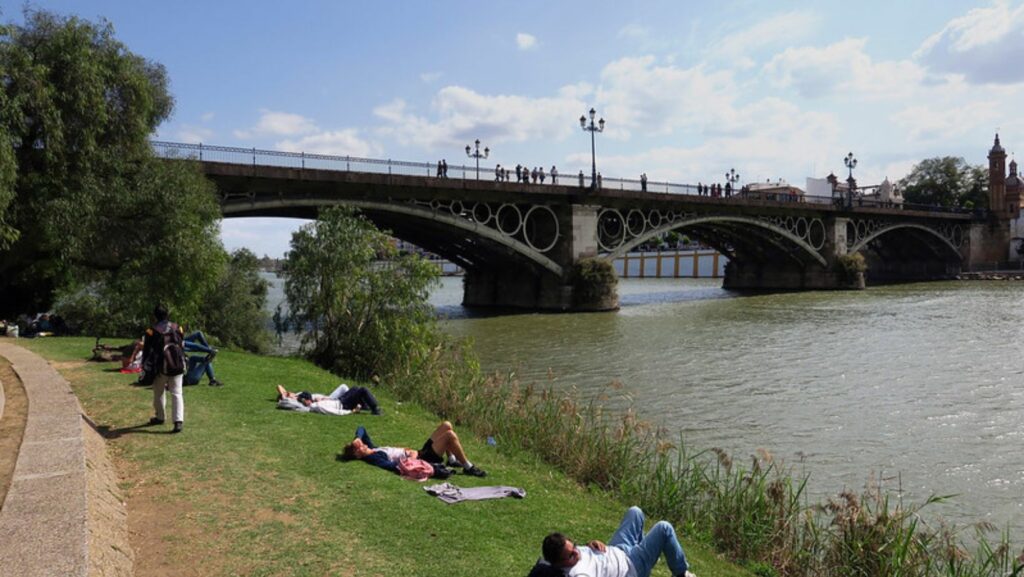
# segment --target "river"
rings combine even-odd
[[[860,491],[870,479],[882,477],[889,489],[901,488],[906,503],[918,503],[931,495],[958,494],[953,500],[930,510],[960,524],[983,520],[1011,529],[1016,544],[1024,540],[1024,433],[1024,286],[1010,282],[948,282],[879,287],[857,292],[820,292],[741,296],[720,289],[720,280],[684,279],[622,280],[619,287],[622,309],[613,313],[473,315],[461,307],[461,278],[448,277],[432,297],[451,335],[471,338],[486,370],[516,370],[521,380],[577,388],[588,395],[608,393],[614,406],[634,406],[644,419],[682,433],[692,448],[721,447],[742,463],[760,448],[810,476],[809,489],[814,501],[847,488]],[[624,389],[612,390],[608,384],[618,381]]]

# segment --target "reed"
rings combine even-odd
[[[877,576],[909,577],[943,575],[952,577],[1015,576],[1024,574],[1024,552],[1014,556],[1006,530],[990,541],[993,528],[984,524],[961,528],[941,523],[931,528],[920,511],[949,497],[935,496],[918,505],[906,506],[885,490],[881,480],[869,484],[861,494],[845,491],[824,503],[808,503],[805,492],[807,481],[764,451],[750,458],[749,464],[737,463],[720,449],[692,450],[681,436],[673,443],[665,432],[639,419],[633,409],[612,413],[605,409],[606,394],[585,401],[576,390],[560,393],[549,387],[521,384],[514,372],[484,376],[466,345],[440,341],[422,355],[410,357],[384,382],[400,397],[414,399],[444,417],[498,440],[499,445],[530,451],[585,485],[611,492],[630,504],[638,504],[652,516],[672,520],[682,532],[712,544],[717,550],[762,576]],[[609,388],[614,395],[622,385],[613,382]]]

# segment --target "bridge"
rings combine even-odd
[[[997,260],[1006,251],[998,224],[985,215],[920,206],[893,207],[864,200],[850,205],[832,197],[740,195],[714,197],[700,194],[694,185],[603,178],[595,188],[586,175],[563,176],[543,184],[496,181],[494,169],[478,172],[471,166],[448,167],[448,177],[438,177],[435,164],[162,142],[153,142],[155,152],[165,158],[194,159],[217,187],[224,218],[266,216],[314,219],[321,207],[332,205],[354,206],[379,227],[398,237],[455,262],[465,270],[464,305],[557,310],[603,310],[617,307],[617,297],[585,284],[591,282],[576,269],[583,258],[612,259],[651,239],[676,229],[727,255],[724,288],[744,290],[807,290],[864,288],[865,283],[908,282],[949,278],[975,262]],[[850,268],[848,255],[863,254],[869,268],[863,274]]]

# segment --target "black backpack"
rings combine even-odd
[[[173,323],[166,323],[164,330],[161,334],[162,338],[162,345],[158,362],[157,370],[161,374],[169,376],[175,376],[182,375],[185,371],[185,366],[186,362],[183,345],[183,339],[182,334],[177,324]]]

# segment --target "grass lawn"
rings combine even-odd
[[[557,529],[583,542],[595,538],[607,541],[627,505],[580,486],[528,454],[490,446],[463,430],[461,437],[471,460],[489,473],[484,479],[455,475],[449,481],[461,486],[510,485],[525,488],[527,498],[446,504],[426,494],[420,485],[360,462],[341,463],[334,458],[360,423],[366,426],[377,443],[418,448],[440,420],[415,404],[398,405],[390,395],[374,388],[385,414],[337,417],[276,411],[274,385],[327,393],[341,380],[304,361],[223,351],[216,358],[217,377],[227,385],[216,389],[203,384],[185,389],[185,432],[169,436],[170,424],[157,427],[144,426],[152,414],[150,389],[133,386],[135,375],[118,374],[114,363],[86,363],[94,340],[85,338],[46,338],[18,342],[50,360],[71,383],[86,412],[107,436],[109,450],[117,465],[128,504],[137,575],[215,575],[298,576],[353,575],[494,576],[525,575],[540,553],[540,542],[546,534]],[[701,577],[751,575],[685,538],[683,542],[693,571]],[[670,574],[661,560],[653,575]]]

